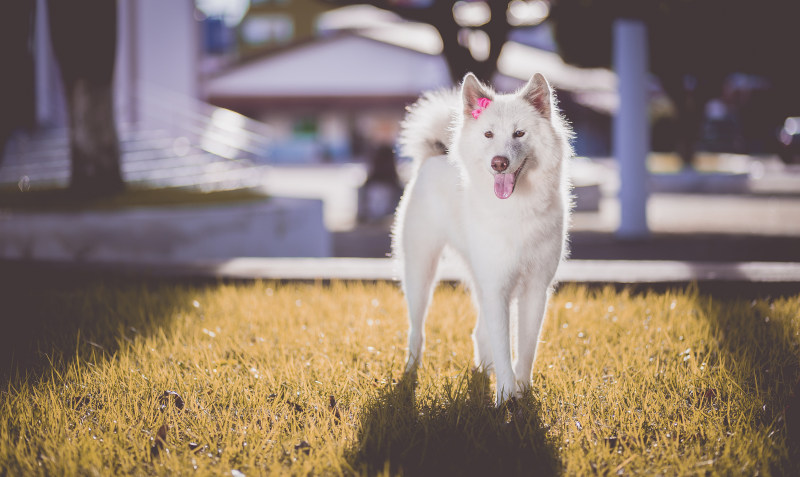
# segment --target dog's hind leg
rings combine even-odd
[[[428,307],[432,297],[439,259],[444,246],[443,236],[436,231],[431,218],[420,202],[412,200],[417,197],[411,196],[408,205],[408,210],[400,218],[402,226],[397,237],[398,241],[395,245],[402,261],[402,286],[408,308],[409,325],[408,354],[405,371],[410,372],[415,371],[421,359],[424,346],[424,323]]]
[[[403,288],[408,308],[409,324],[408,347],[408,356],[405,369],[406,373],[415,371],[419,364],[423,353],[425,336],[424,323],[430,301],[432,297],[439,258],[443,245],[432,243],[425,243],[424,237],[414,243],[405,243],[414,249],[406,250],[405,254]],[[409,253],[413,255],[413,259],[410,259]]]

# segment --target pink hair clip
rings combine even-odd
[[[480,115],[492,102],[487,98],[483,97],[478,99],[477,103],[479,108],[472,110],[471,113],[474,119],[478,119]]]

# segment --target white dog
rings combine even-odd
[[[498,94],[467,73],[459,90],[426,93],[409,109],[400,136],[401,153],[416,160],[416,170],[397,209],[393,233],[393,254],[400,260],[403,291],[407,301],[410,325],[406,372],[415,373],[422,356],[424,341],[424,320],[433,291],[439,259],[446,245],[461,256],[471,276],[470,288],[479,315],[473,335],[477,368],[496,373],[496,402],[497,406],[530,387],[531,374],[541,327],[557,267],[564,256],[570,191],[565,169],[572,152],[569,142],[572,133],[558,112],[552,91],[543,75],[537,74],[516,94]],[[512,363],[510,320],[512,307],[518,307],[516,362]]]

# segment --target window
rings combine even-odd
[[[254,46],[265,45],[271,43],[286,43],[292,40],[294,33],[294,22],[290,16],[281,14],[264,14],[248,16],[241,25],[241,36],[243,41],[248,45]]]

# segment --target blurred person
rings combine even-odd
[[[395,164],[395,158],[392,146],[384,144],[377,147],[374,153],[370,156],[369,169],[366,181],[359,191],[359,208],[358,215],[359,221],[365,221],[369,222],[381,220],[393,213],[402,193],[402,189]]]

